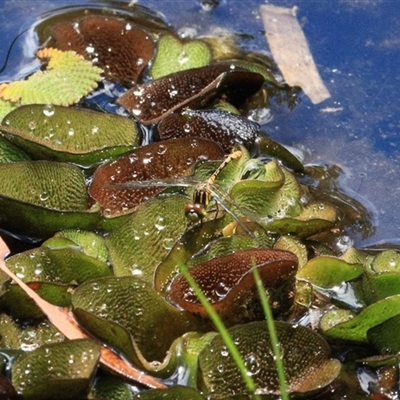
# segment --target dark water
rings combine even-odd
[[[368,238],[355,238],[358,246],[381,242],[400,243],[400,103],[398,99],[400,84],[400,2],[396,0],[317,0],[275,1],[270,3],[288,7],[299,6],[298,16],[323,80],[331,93],[331,98],[318,105],[313,105],[304,95],[301,102],[292,112],[284,107],[274,110],[274,119],[263,128],[274,138],[285,144],[304,149],[307,163],[323,163],[339,165],[343,172],[340,182],[350,196],[354,197],[374,213],[375,234]],[[268,52],[258,6],[267,2],[258,0],[221,0],[220,5],[212,11],[204,11],[198,0],[141,0],[138,4],[159,10],[176,29],[194,29],[199,34],[219,33],[229,31],[241,34],[241,44],[248,49]],[[0,65],[5,61],[8,50],[16,36],[37,21],[43,13],[62,7],[82,4],[95,5],[106,4],[100,1],[48,0],[25,1],[1,0],[0,5]],[[35,37],[29,30],[17,40],[11,51],[7,67],[0,77],[2,81],[35,57]]]

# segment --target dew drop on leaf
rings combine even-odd
[[[247,371],[247,375],[251,376],[255,375],[259,373],[261,369],[261,366],[259,361],[257,357],[254,353],[248,353],[245,357],[244,362],[245,360],[245,364]]]
[[[55,110],[54,106],[49,104],[50,105],[45,105],[43,109],[43,113],[46,117],[50,117],[54,115],[55,114]]]

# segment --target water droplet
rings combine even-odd
[[[55,109],[53,105],[49,104],[47,105],[45,105],[43,109],[43,114],[48,117],[50,117],[54,115],[55,113]]]
[[[258,358],[255,354],[251,353],[248,353],[245,357],[244,361],[247,371],[247,375],[255,375],[259,373],[261,369],[261,367]]]
[[[226,296],[229,291],[229,287],[226,286],[225,283],[221,282],[219,282],[215,290],[215,294],[219,297],[222,298]]]
[[[158,147],[157,152],[157,154],[162,155],[164,155],[166,153],[167,149],[165,145],[164,144],[160,144]]]
[[[29,129],[32,130],[36,129],[37,124],[36,121],[30,121],[28,124]]]
[[[75,133],[73,128],[69,128],[68,130],[68,134],[69,136],[73,136],[74,134]]]
[[[164,218],[160,216],[158,216],[155,223],[155,226],[158,231],[162,231],[166,227],[164,222]]]
[[[39,197],[41,201],[47,201],[49,198],[49,193],[47,191],[43,191],[40,195]]]
[[[225,368],[223,364],[219,364],[216,368],[218,372],[222,374],[223,372],[224,374]]]
[[[93,126],[91,130],[92,135],[93,134],[97,134],[99,132],[99,128],[97,126]]]
[[[174,239],[170,238],[165,238],[162,243],[163,247],[167,250],[171,250],[173,248],[175,241],[174,243]]]
[[[125,26],[125,29],[128,31],[132,29],[132,25],[129,23],[128,22]]]
[[[230,354],[229,353],[228,349],[224,346],[223,346],[221,351],[220,353],[222,357],[226,357]]]
[[[146,165],[151,163],[153,159],[152,155],[151,157],[147,157],[143,158],[142,162]]]

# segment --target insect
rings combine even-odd
[[[236,148],[232,151],[207,179],[200,181],[194,177],[187,176],[163,179],[134,181],[130,181],[117,183],[111,183],[106,185],[115,188],[137,190],[141,188],[151,188],[157,187],[161,188],[172,187],[185,187],[194,188],[192,198],[192,202],[186,205],[183,211],[190,223],[200,223],[205,219],[208,214],[207,210],[211,201],[214,200],[216,204],[216,214],[218,214],[218,209],[222,209],[233,217],[232,218],[248,232],[244,225],[232,211],[232,207],[236,209],[241,215],[246,215],[246,212],[236,205],[226,192],[217,185],[215,183],[222,171],[224,171],[228,164],[235,160],[242,158],[244,154],[243,149]],[[226,182],[221,178],[222,183],[229,183],[229,178]]]
[[[231,161],[242,157],[243,153],[239,149],[231,153],[220,165],[210,177],[204,182],[197,184],[194,190],[193,197],[193,202],[186,205],[184,211],[187,218],[192,222],[197,222],[202,220],[206,216],[207,212],[206,210],[208,206],[213,195],[213,190],[212,188],[215,181],[220,173],[226,166]],[[223,202],[220,200],[221,206]]]

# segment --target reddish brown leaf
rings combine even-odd
[[[190,175],[195,162],[201,159],[220,160],[224,158],[224,152],[218,144],[210,140],[198,138],[181,138],[152,144],[139,148],[115,160],[100,166],[96,171],[89,189],[90,195],[100,203],[105,214],[112,214],[125,212],[135,207],[147,198],[155,195],[166,188],[160,186],[138,187],[130,187],[123,183],[157,180]]]
[[[125,85],[130,86],[137,82],[139,76],[153,55],[154,45],[149,35],[141,29],[133,26],[129,23],[120,20],[115,18],[99,16],[90,16],[83,19],[79,22],[78,27],[70,23],[63,23],[56,25],[53,31],[53,35],[56,41],[57,48],[64,50],[73,50],[82,55],[104,70],[106,78],[112,81],[118,81]]]
[[[265,288],[271,289],[270,296],[272,303],[278,299],[283,303],[288,302],[289,293],[293,285],[298,262],[296,257],[292,252],[270,249],[247,249],[237,251],[233,253],[217,257],[191,268],[190,273],[213,306],[223,319],[235,320],[236,315],[247,299],[252,299],[256,290],[254,277],[251,272],[252,266],[257,266]],[[171,283],[169,294],[170,300],[185,310],[199,314],[206,318],[207,313],[183,275],[178,275]],[[276,309],[283,311],[289,304],[276,304]]]
[[[119,98],[117,102],[124,107],[143,124],[150,124],[158,122],[167,115],[176,110],[186,107],[200,108],[207,105],[216,97],[223,94],[227,99],[235,105],[240,105],[246,98],[259,90],[264,82],[263,77],[259,74],[236,68],[232,69],[228,64],[214,64],[209,66],[181,71],[140,85],[136,85]]]
[[[250,150],[253,146],[260,128],[259,125],[242,116],[229,113],[217,110],[187,110],[180,113],[173,113],[164,118],[158,125],[158,132],[161,139],[167,139],[181,137],[201,137],[213,140],[220,144],[226,152],[230,152],[235,144],[242,144]]]

